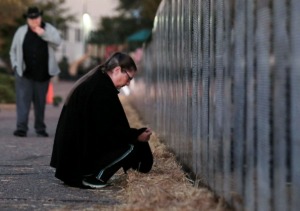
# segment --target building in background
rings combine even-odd
[[[63,42],[57,51],[57,57],[59,61],[65,56],[70,64],[70,65],[75,64],[82,61],[87,57],[86,52],[86,42],[85,42],[88,37],[90,31],[96,29],[100,25],[101,17],[108,16],[113,16],[117,15],[117,11],[114,10],[118,5],[118,0],[66,0],[65,7],[68,8],[70,13],[76,17],[76,22],[70,23],[68,28],[62,32]]]

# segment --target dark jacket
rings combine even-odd
[[[56,169],[55,176],[63,181],[67,183],[78,182],[82,180],[83,175],[94,174],[98,172],[102,166],[108,165],[107,156],[110,157],[115,150],[128,149],[128,144],[137,142],[137,137],[141,134],[143,130],[130,128],[128,121],[118,96],[118,92],[109,76],[99,70],[95,74],[77,87],[70,98],[69,102],[63,108],[59,120],[56,131],[51,161],[50,165]]]

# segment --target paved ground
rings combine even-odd
[[[15,122],[16,118],[14,105],[6,106],[0,104],[0,199],[0,211],[13,210],[81,210],[94,210],[94,208],[99,206],[104,208],[119,203],[114,197],[114,193],[120,189],[114,186],[109,187],[104,190],[85,190],[67,187],[54,177],[54,171],[49,165],[56,125],[62,106],[56,107],[47,104],[46,117],[47,130],[50,136],[49,138],[44,138],[36,137],[33,128],[33,112],[31,112],[30,123],[30,130],[25,138],[14,137],[12,134],[15,128]],[[56,82],[54,86],[55,95],[59,95],[65,97],[72,84],[65,82]]]

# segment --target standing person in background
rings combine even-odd
[[[48,137],[44,120],[45,107],[46,103],[46,97],[50,78],[55,75],[59,74],[60,70],[56,61],[54,52],[56,47],[61,43],[61,38],[56,28],[50,24],[42,21],[42,12],[36,7],[29,7],[24,17],[27,21],[27,24],[19,27],[14,36],[10,51],[10,57],[12,66],[15,73],[16,81],[16,94],[17,116],[17,125],[13,135],[20,137],[26,137],[28,129],[28,120],[31,104],[33,101],[35,120],[34,127],[38,136],[44,137]]]
[[[151,170],[153,162],[153,156],[148,142],[152,133],[150,128],[131,129],[121,103],[118,97],[119,89],[126,85],[128,85],[135,75],[137,69],[135,64],[131,57],[123,53],[117,52],[110,57],[105,63],[96,67],[76,82],[69,94],[63,107],[59,120],[56,131],[50,166],[56,168],[55,176],[68,185],[78,187],[101,188],[106,186],[109,179],[121,168],[126,172],[130,167],[142,173],[146,173]]]

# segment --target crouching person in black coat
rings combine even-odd
[[[125,172],[131,168],[147,174],[151,169],[153,162],[153,156],[148,142],[152,132],[150,128],[139,128],[141,129],[130,128],[128,121],[118,96],[119,89],[126,85],[128,85],[136,73],[137,69],[135,64],[131,57],[126,54],[117,52],[110,57],[104,64],[100,65],[89,72],[75,83],[68,96],[63,107],[56,130],[50,166],[56,168],[55,176],[68,185],[78,187],[102,188],[106,186],[109,179],[122,167]]]

